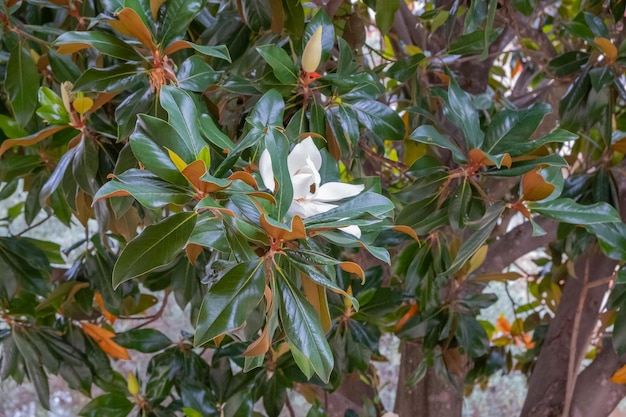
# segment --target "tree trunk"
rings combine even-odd
[[[578,259],[575,265],[575,276],[569,277],[564,287],[562,297],[555,316],[552,320],[529,383],[529,390],[520,417],[561,417],[565,405],[570,355],[574,355],[574,379],[596,323],[601,304],[609,282],[593,286],[613,273],[616,263],[607,258],[595,247]],[[574,332],[577,333],[575,348],[572,352],[570,346]],[[602,417],[594,412],[593,416]],[[580,299],[584,294],[584,300]]]
[[[577,378],[571,414],[572,417],[601,416],[608,416],[615,408],[626,394],[626,385],[612,383],[610,379],[617,369],[626,364],[626,355],[618,357],[613,348],[610,339],[608,339],[600,352],[593,361]]]
[[[440,380],[430,368],[421,382],[412,387],[407,387],[406,382],[411,376],[422,359],[421,343],[404,341],[401,344],[401,361],[399,373],[399,379],[395,407],[395,412],[401,417],[423,416],[428,417],[460,417],[462,413],[462,394],[451,385]]]

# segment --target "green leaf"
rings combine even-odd
[[[19,126],[16,120],[4,114],[0,114],[0,128],[7,138],[19,138],[24,137],[29,135],[21,126]]]
[[[193,381],[183,381],[181,384],[181,396],[183,407],[191,409],[196,412],[198,417],[212,416],[217,414],[217,406],[216,401],[210,389],[205,386]],[[190,417],[194,414],[188,414]]]
[[[480,123],[478,113],[473,106],[471,96],[463,90],[460,87],[455,80],[451,78],[448,91],[448,95],[446,103],[444,107],[444,113],[448,119],[463,131],[468,149],[478,148],[482,148],[484,134],[480,128]]]
[[[448,269],[439,275],[443,276],[449,276],[455,273],[462,268],[465,264],[484,244],[495,227],[505,207],[504,203],[495,203],[488,208],[486,214],[476,225],[478,230],[463,242],[454,260]]]
[[[92,47],[105,55],[125,61],[136,61],[145,60],[146,58],[135,50],[134,47],[113,35],[103,31],[79,31],[75,32],[65,32],[55,40],[52,46],[57,47],[59,54],[69,54],[85,48]]]
[[[581,70],[581,69],[589,60],[590,54],[583,51],[568,51],[553,58],[548,65],[548,71],[558,77],[565,77],[573,74]]]
[[[173,215],[159,223],[146,227],[143,232],[129,243],[122,251],[113,270],[113,286],[116,288],[124,282],[156,269],[173,261],[186,244],[194,228],[197,218],[197,214],[193,212],[182,212]]]
[[[511,168],[506,168],[495,170],[486,171],[480,174],[486,176],[516,177],[524,174],[532,170],[538,166],[558,167],[560,168],[567,167],[568,165],[567,161],[559,155],[555,154],[545,156],[532,159],[519,161],[512,164]]]
[[[295,356],[299,354],[299,360],[295,360],[306,376],[311,378],[313,370],[326,384],[329,380],[334,364],[333,356],[323,331],[316,311],[302,296],[300,292],[287,277],[283,276],[276,279],[280,296],[279,308],[281,321],[293,354],[295,346]]]
[[[508,153],[512,156],[517,156],[520,154],[514,150],[519,143],[528,142],[532,135],[539,125],[545,116],[551,112],[550,105],[543,103],[536,103],[527,109],[521,110],[504,109],[497,113],[493,118],[486,133],[482,150],[494,155]]]
[[[202,114],[199,119],[200,123],[200,128],[202,133],[207,141],[219,148],[223,152],[227,150],[230,151],[234,151],[235,145],[231,139],[227,135],[222,132],[213,120],[210,115]]]
[[[223,275],[209,290],[206,294],[198,314],[194,342],[196,346],[200,346],[220,335],[236,329],[243,324],[262,299],[265,287],[265,273],[262,259],[257,258],[236,265],[227,271]]]
[[[132,402],[126,398],[125,394],[118,392],[112,392],[114,393],[105,394],[95,398],[92,400],[80,411],[79,416],[84,417],[126,417],[130,413],[134,406]]]
[[[113,339],[114,342],[126,348],[133,349],[145,353],[153,353],[165,349],[174,343],[165,335],[156,329],[147,328],[145,329],[133,329],[122,333],[118,333]]]
[[[485,40],[485,31],[479,30],[461,36],[451,43],[448,49],[448,53],[451,55],[474,55],[482,53],[486,47],[487,47],[497,39],[502,32],[503,28],[501,27],[490,32],[486,43]]]
[[[221,73],[215,71],[201,56],[194,55],[185,60],[181,65],[177,74],[178,86],[183,89],[195,92],[203,92],[212,85],[214,85],[221,79]]]
[[[307,227],[318,225],[322,223],[329,223],[362,216],[368,214],[380,219],[391,215],[393,211],[394,207],[393,203],[388,199],[380,194],[368,191],[362,193],[326,212],[322,213],[306,218],[304,222]]]
[[[39,401],[43,408],[50,410],[49,396],[50,398],[48,379],[41,363],[41,357],[35,346],[27,339],[23,333],[24,331],[19,330],[13,332],[13,339],[17,348],[24,360],[29,379],[34,386]]]
[[[613,223],[597,223],[586,226],[587,230],[595,235],[598,239],[602,251],[610,258],[622,261],[626,261],[626,224],[619,222]]]
[[[620,306],[615,318],[613,333],[612,338],[613,347],[617,353],[620,356],[626,353],[626,308]]]
[[[134,155],[143,166],[147,170],[155,174],[159,177],[171,183],[179,185],[186,185],[188,181],[180,172],[169,156],[166,148],[152,139],[149,132],[147,132],[146,119],[140,119],[135,130],[130,137],[130,145]],[[176,136],[169,136],[168,141],[176,140]],[[160,138],[164,132],[158,132]],[[162,122],[161,126],[167,122]],[[147,122],[150,123],[150,118]]]
[[[535,203],[529,202],[528,207],[531,211],[556,220],[567,223],[589,225],[600,223],[607,223],[620,222],[621,220],[619,215],[615,208],[608,204],[603,202],[587,205],[582,205],[569,198],[562,198],[546,202]]]
[[[387,71],[388,76],[401,82],[405,82],[409,80],[415,73],[420,64],[424,59],[426,55],[419,53],[401,59],[392,64]]]
[[[152,91],[148,86],[143,88],[139,88],[122,101],[115,110],[115,119],[117,123],[118,133],[118,141],[126,139],[131,133],[136,126],[138,117],[141,117],[140,113],[150,113],[154,105],[155,100]]]
[[[143,206],[149,208],[159,208],[169,204],[182,205],[188,202],[194,195],[190,189],[181,188],[164,182],[157,177],[144,170],[132,169],[125,172],[114,180],[108,182],[103,185],[94,196],[95,201],[100,199],[113,197],[132,196]]]
[[[47,87],[40,87],[38,94],[38,99],[40,106],[36,111],[37,115],[50,124],[61,125],[65,125],[69,124],[69,115],[60,96]]]
[[[6,76],[4,86],[7,91],[15,119],[19,126],[24,127],[30,120],[37,106],[37,94],[39,86],[39,74],[36,64],[28,50],[18,45],[11,53],[6,68]]]
[[[464,164],[468,162],[466,156],[456,144],[452,140],[438,132],[434,126],[430,125],[421,125],[409,135],[409,139],[422,143],[428,144],[432,144],[451,151],[454,161],[460,164]]]
[[[454,231],[461,231],[464,227],[469,216],[469,211],[470,201],[472,197],[472,188],[468,181],[463,181],[455,190],[449,198],[450,203],[448,207],[448,214],[450,225]]]
[[[169,122],[179,134],[188,150],[194,161],[206,143],[202,138],[198,122],[199,116],[197,108],[192,98],[183,90],[169,86],[165,86],[161,88],[160,98],[160,102],[164,109],[168,112],[169,118]]]
[[[378,101],[372,100],[359,100],[349,102],[359,121],[363,125],[385,140],[403,140],[405,133],[405,127],[403,122],[397,112],[393,110],[388,106]]]
[[[395,20],[395,14],[399,7],[399,0],[378,0],[376,3],[376,12],[375,16],[376,24],[382,35],[386,35],[393,25]]]
[[[258,47],[256,49],[261,56],[271,67],[276,78],[282,83],[286,85],[291,85],[297,82],[299,72],[291,59],[285,50],[275,45],[271,44]]]
[[[138,116],[135,133],[133,135],[137,134],[145,137],[151,140],[161,148],[166,148],[171,150],[187,163],[195,162],[196,156],[193,152],[194,148],[183,139],[176,128],[170,123],[162,119],[144,114]],[[196,142],[195,147],[201,144]]]
[[[50,48],[47,53],[52,71],[56,79],[60,82],[69,81],[73,83],[79,78],[81,71],[73,61],[70,55],[62,55],[58,54]]]
[[[167,46],[177,39],[181,39],[185,36],[190,24],[196,16],[202,9],[207,1],[204,0],[168,0],[166,3],[166,11],[165,18],[161,26],[161,30],[158,36],[158,43]]]
[[[117,66],[102,69],[96,68],[91,68],[84,72],[74,85],[75,90],[80,91],[119,92],[125,90],[132,90],[141,80],[146,78],[144,70],[132,64],[122,64]]]
[[[265,139],[267,149],[270,154],[274,176],[278,182],[278,186],[275,193],[276,203],[278,211],[278,219],[282,220],[287,213],[293,200],[293,189],[291,176],[288,169],[287,159],[289,151],[289,141],[282,133],[272,129],[267,132]]]

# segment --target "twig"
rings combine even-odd
[[[162,304],[158,311],[153,315],[148,317],[148,320],[142,323],[137,326],[133,327],[133,330],[142,328],[151,323],[157,320],[161,317],[165,310],[171,290],[167,289],[165,293]]]
[[[592,282],[588,282],[589,276],[589,260],[587,260],[584,273],[583,282],[584,284],[579,298],[574,320],[571,340],[570,341],[570,350],[568,364],[568,370],[566,384],[566,392],[562,417],[569,417],[576,381],[575,375],[577,367],[580,366],[580,362],[583,358],[578,359],[578,354],[576,346],[579,332],[580,322],[585,301],[588,290],[605,284],[609,282],[614,278],[613,274],[600,280]]]
[[[49,214],[48,216],[36,223],[32,224],[18,233],[12,236],[16,237],[19,237],[23,235],[25,233],[39,226],[48,220],[53,216]]]
[[[285,398],[285,403],[286,407],[288,410],[291,417],[295,417],[296,416],[295,411],[291,403],[288,394]]]

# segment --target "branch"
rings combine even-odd
[[[488,256],[484,263],[475,272],[477,275],[494,272],[500,272],[520,257],[532,251],[545,246],[556,239],[556,233],[558,222],[543,217],[536,219],[536,223],[540,225],[546,232],[546,235],[532,237],[532,227],[529,222],[524,222],[496,240],[489,245]]]
[[[591,364],[580,373],[577,379],[572,404],[572,416],[607,416],[611,413],[626,394],[626,385],[612,383],[610,379],[617,369],[626,364],[626,354],[618,357],[611,345],[610,340],[606,340],[606,343]]]

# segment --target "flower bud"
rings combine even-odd
[[[73,83],[66,81],[61,84],[61,92],[62,100],[67,111],[71,115],[72,109],[71,103],[76,99],[75,93],[72,92],[73,88]]]
[[[315,72],[319,65],[321,60],[322,50],[322,26],[320,25],[309,40],[306,45],[303,52],[302,57],[302,68],[305,72],[310,73]]]
[[[131,395],[136,396],[139,392],[139,386],[138,381],[135,375],[132,371],[129,371],[128,374],[127,385],[128,391],[129,391]]]

